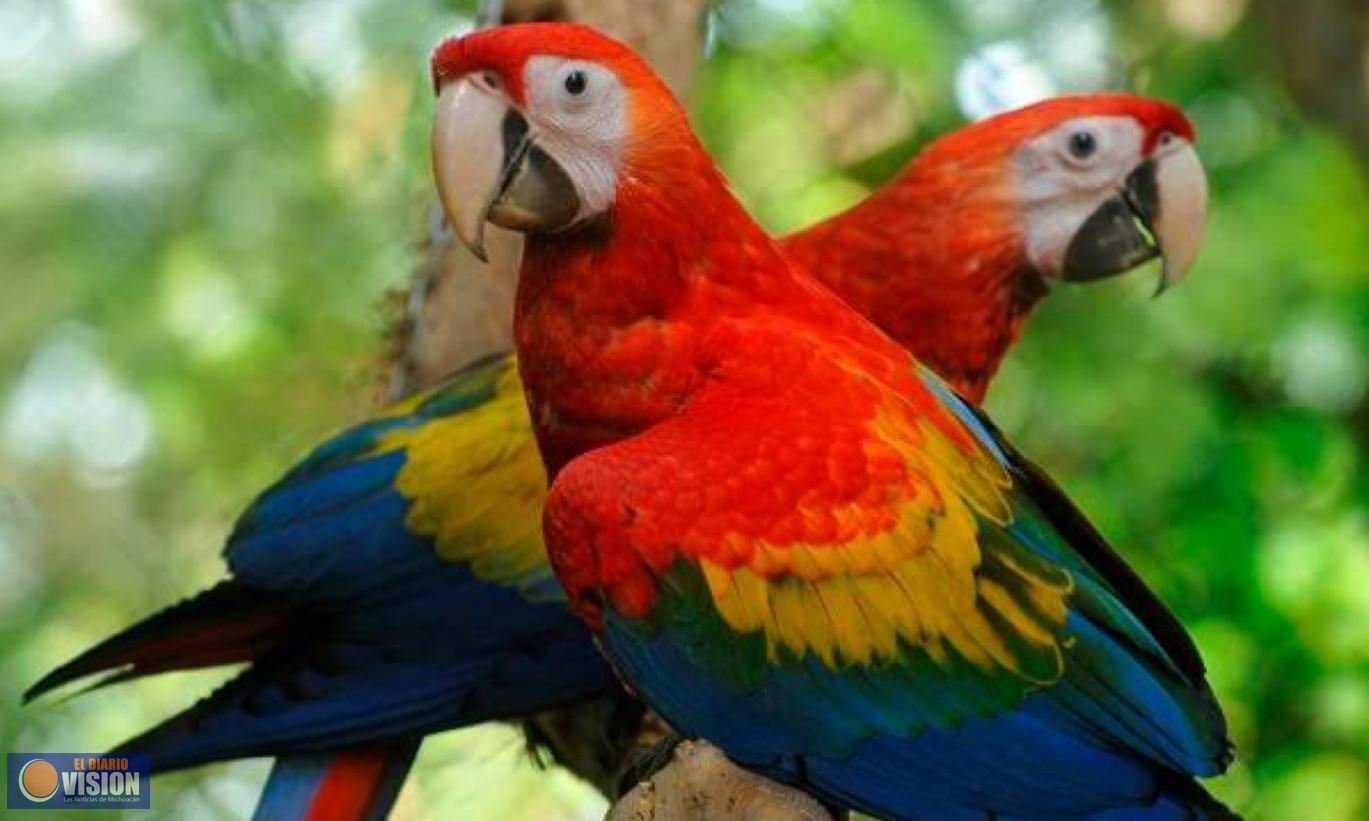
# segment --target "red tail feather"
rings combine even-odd
[[[335,755],[310,805],[306,820],[311,821],[364,821],[369,818],[378,793],[384,784],[388,760],[385,750],[377,751],[364,750]]]
[[[380,821],[388,817],[420,746],[421,738],[407,737],[361,747],[324,753],[289,756],[277,759],[253,817],[255,821],[274,821],[278,819],[298,819],[302,821]]]
[[[165,610],[104,641],[43,677],[24,694],[27,701],[65,684],[102,671],[115,671],[114,675],[102,681],[103,685],[165,671],[203,668],[252,660],[278,645],[290,634],[298,615],[275,596],[248,589],[229,580]]]

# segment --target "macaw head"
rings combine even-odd
[[[1105,93],[1059,97],[1002,114],[948,135],[930,146],[919,160],[948,167],[947,176],[960,178],[947,185],[949,197],[957,187],[976,186],[995,191],[1012,216],[1027,263],[1042,277],[1067,281],[1090,281],[1124,272],[1157,257],[1163,258],[1160,291],[1180,280],[1193,263],[1202,242],[1207,202],[1207,182],[1194,147],[1195,131],[1180,109],[1160,100],[1125,94]]]
[[[485,222],[525,233],[561,232],[607,213],[619,195],[620,180],[673,165],[670,160],[702,156],[685,116],[667,87],[629,47],[591,29],[573,24],[545,23],[501,26],[446,40],[433,53],[431,64],[437,98],[432,139],[433,165],[440,197],[456,235],[483,260]]]

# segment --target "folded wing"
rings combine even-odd
[[[712,739],[736,759],[779,777],[805,782],[833,801],[878,815],[899,818],[1066,817],[1157,803],[1170,784],[1222,770],[1229,756],[1223,721],[1191,644],[1177,624],[1061,495],[940,384],[911,365],[903,384],[878,382],[831,351],[816,351],[792,394],[751,392],[722,378],[697,395],[680,415],[630,440],[583,456],[567,467],[553,486],[545,520],[553,561],[578,610],[603,628],[602,645],[628,681],[680,731]]]

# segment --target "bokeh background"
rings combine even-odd
[[[1213,790],[1257,819],[1369,818],[1369,184],[1369,5],[1357,0],[726,0],[714,6],[692,102],[698,128],[754,212],[774,229],[796,227],[857,200],[939,131],[1058,91],[1123,87],[1179,100],[1196,120],[1214,194],[1208,245],[1188,283],[1155,302],[1148,274],[1059,292],[1039,310],[992,392],[988,407],[1021,446],[1051,470],[1193,630],[1230,717],[1242,757]],[[237,510],[315,440],[372,407],[385,290],[404,285],[428,197],[426,52],[441,36],[471,24],[472,4],[434,0],[8,0],[0,5],[0,708],[0,748],[20,750],[97,750],[204,694],[220,675],[182,675],[20,709],[20,691],[44,671],[106,634],[217,579],[219,545]],[[398,817],[597,818],[603,803],[567,775],[534,770],[510,729],[453,732],[426,744]],[[157,780],[152,816],[231,819],[248,813],[267,765],[248,761]]]

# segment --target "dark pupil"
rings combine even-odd
[[[1069,143],[1069,149],[1072,155],[1080,159],[1084,159],[1092,155],[1096,148],[1096,138],[1091,132],[1083,131],[1072,133]]]
[[[565,79],[565,88],[568,93],[574,96],[577,96],[583,93],[587,85],[587,75],[582,71],[576,70],[569,73]]]

